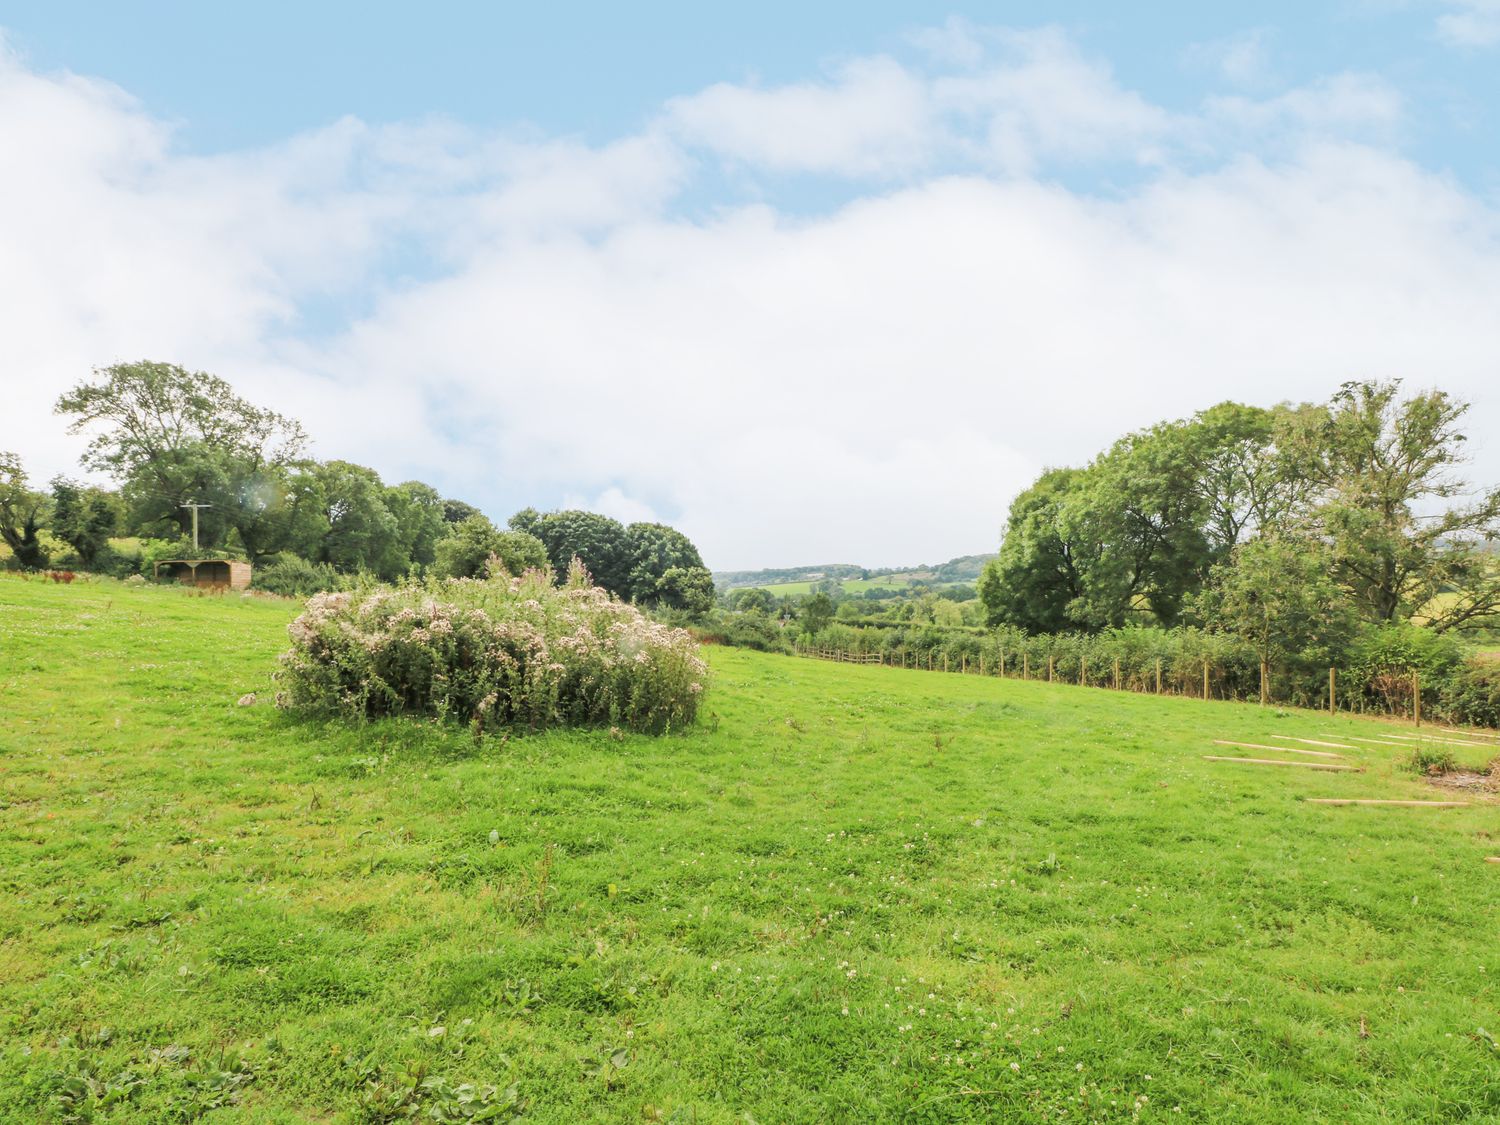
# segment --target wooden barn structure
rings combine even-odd
[[[162,560],[155,564],[154,573],[158,580],[164,579],[202,588],[239,590],[250,587],[252,575],[252,565],[246,561],[229,559],[198,559],[194,560]]]

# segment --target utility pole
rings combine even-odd
[[[179,505],[192,510],[192,529],[193,547],[196,552],[199,548],[199,509],[212,507],[212,504],[203,504],[190,502]]]

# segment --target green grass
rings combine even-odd
[[[657,739],[593,731],[472,740],[469,731],[404,721],[351,727],[293,722],[266,703],[293,604],[100,583],[65,587],[0,578],[0,1121],[63,1120],[93,1100],[96,1121],[379,1121],[416,1109],[463,1121],[463,1098],[519,1099],[532,1121],[950,1121],[1475,1122],[1500,1120],[1499,873],[1496,804],[1449,811],[1315,807],[1308,795],[1432,796],[1393,746],[1350,751],[1363,775],[1210,764],[1210,739],[1393,729],[1352,719],[718,650],[707,719],[689,734]]]

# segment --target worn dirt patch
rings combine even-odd
[[[1489,772],[1482,772],[1459,769],[1436,775],[1426,775],[1425,780],[1432,786],[1445,789],[1462,791],[1472,796],[1483,798],[1500,796],[1500,776]]]

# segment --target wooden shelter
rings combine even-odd
[[[155,564],[154,573],[158,580],[165,579],[179,582],[185,585],[214,589],[246,589],[251,585],[252,567],[249,562],[231,559],[198,559],[194,560],[162,560]]]

